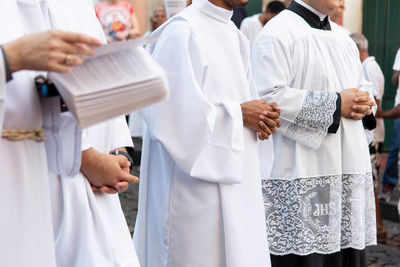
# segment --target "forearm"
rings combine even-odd
[[[93,148],[89,148],[89,149],[82,151],[81,168],[81,172],[87,177],[91,174],[93,169],[96,169],[96,167],[99,161],[100,153],[99,153],[95,150]]]
[[[395,119],[400,117],[400,106],[397,106],[389,110],[383,110],[379,109],[376,114],[377,119],[378,118],[389,119]]]

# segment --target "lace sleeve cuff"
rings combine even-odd
[[[334,92],[327,92],[309,91],[306,95],[302,106],[294,121],[290,123],[284,134],[285,136],[310,147],[314,149],[318,149],[323,139],[328,134],[328,129],[334,121],[334,115],[337,109],[337,101],[338,95]]]

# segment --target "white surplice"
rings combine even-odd
[[[332,31],[327,31],[311,28],[306,21],[292,11],[285,10],[269,22],[260,33],[253,46],[252,55],[252,65],[258,90],[263,99],[276,102],[280,105],[282,126],[273,137],[274,145],[274,160],[271,174],[263,184],[264,199],[268,236],[271,254],[278,255],[290,254],[307,255],[313,253],[329,254],[347,248],[362,249],[366,246],[376,244],[375,208],[368,146],[361,121],[341,118],[338,132],[329,135],[327,131],[333,120],[333,114],[336,109],[337,92],[347,88],[355,88],[372,93],[372,85],[365,81],[356,46],[347,34],[339,27],[331,21]]]
[[[171,95],[168,100],[144,109],[143,113],[147,128],[143,143],[138,217],[134,234],[134,239],[141,265],[147,267],[199,267],[218,266],[241,267],[245,266],[260,267],[270,266],[264,221],[256,133],[243,125],[242,114],[240,104],[257,97],[251,74],[248,42],[230,20],[232,12],[215,6],[206,0],[195,0],[192,5],[154,32],[160,35],[153,52],[154,57],[168,74]]]
[[[74,177],[62,177],[50,172],[51,201],[56,252],[57,267],[80,267],[84,266],[109,267],[132,267],[139,266],[137,257],[119,200],[118,195],[110,195],[102,193],[93,193],[90,184],[81,172]],[[87,34],[99,39],[105,41],[104,33],[95,15],[93,5],[90,0],[19,0],[21,9],[32,14],[43,14],[42,19],[46,21],[48,28],[58,29]],[[101,153],[107,153],[119,147],[132,146],[132,142],[124,116],[84,129],[82,136],[82,150],[92,148]],[[32,32],[38,30],[32,28]]]
[[[0,222],[0,236],[1,266],[14,267],[29,266],[56,267],[54,248],[46,157],[44,143],[31,140],[15,141],[9,141],[0,137],[0,178],[2,186],[0,190],[0,211],[2,215]],[[0,130],[11,129],[40,129],[42,125],[42,117],[39,99],[34,84],[34,73],[30,71],[20,71],[13,74],[13,79],[6,84],[4,60],[0,54]],[[0,45],[16,39],[25,34],[15,0],[5,0],[1,2],[0,15]]]
[[[249,17],[245,18],[242,22],[240,26],[240,29],[242,32],[248,39],[251,47],[252,44],[261,30],[262,30],[263,26],[258,18],[263,14],[259,13]]]

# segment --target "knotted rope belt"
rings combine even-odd
[[[1,131],[1,137],[7,139],[11,141],[17,141],[29,139],[30,140],[34,140],[38,142],[42,142],[45,141],[45,137],[43,129],[35,129],[31,130],[25,129],[10,130],[6,129]]]

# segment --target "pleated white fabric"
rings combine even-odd
[[[277,102],[281,107],[282,126],[273,137],[274,145],[274,160],[271,174],[267,177],[263,184],[266,220],[271,254],[282,255],[291,253],[306,255],[313,253],[333,253],[345,248],[361,249],[376,243],[375,210],[368,145],[365,135],[362,122],[341,117],[338,132],[329,135],[327,131],[333,120],[332,116],[336,109],[337,92],[349,88],[355,88],[372,93],[372,85],[365,80],[357,49],[354,43],[342,29],[332,22],[332,31],[325,31],[312,28],[299,16],[293,12],[287,10],[282,12],[266,25],[254,43],[252,53],[252,64],[258,90],[262,98]]]

